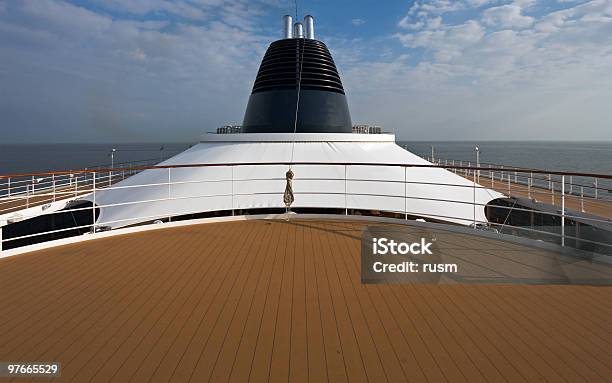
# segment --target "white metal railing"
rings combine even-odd
[[[250,163],[248,164],[205,164],[105,169],[94,171],[59,172],[50,174],[51,184],[23,193],[0,199],[0,213],[4,202],[25,200],[25,207],[29,207],[29,198],[36,197],[38,205],[43,201],[55,201],[59,198],[74,197],[85,194],[90,195],[94,206],[55,211],[24,213],[19,214],[22,219],[43,215],[91,210],[94,223],[80,226],[53,230],[10,238],[0,238],[0,244],[48,234],[54,234],[77,229],[90,229],[94,231],[101,227],[124,222],[138,222],[172,218],[172,213],[130,217],[123,219],[96,223],[96,209],[100,209],[132,205],[145,205],[159,202],[219,197],[231,198],[231,213],[238,209],[235,202],[238,197],[260,195],[278,195],[280,204],[269,208],[282,208],[281,200],[285,188],[250,192],[238,192],[235,187],[236,183],[252,181],[273,181],[283,183],[284,177],[252,178],[235,178],[235,169],[247,166],[270,166],[287,165],[283,163]],[[517,231],[533,236],[541,237],[565,246],[568,240],[577,243],[590,243],[612,250],[612,243],[591,240],[566,233],[566,220],[579,220],[584,223],[610,225],[609,218],[577,215],[566,209],[566,175],[556,172],[555,176],[560,177],[559,197],[561,202],[561,210],[552,212],[513,206],[497,206],[493,208],[515,212],[528,212],[560,218],[559,232],[536,229],[532,227],[510,226],[505,223],[494,223],[477,219],[476,209],[484,208],[486,204],[476,203],[476,190],[491,190],[476,182],[479,171],[493,171],[492,167],[477,167],[447,164],[435,165],[379,164],[300,163],[296,165],[314,165],[318,166],[343,167],[342,176],[336,177],[294,177],[294,183],[309,181],[330,181],[343,182],[345,186],[337,191],[300,191],[298,187],[294,192],[297,201],[300,195],[323,195],[343,197],[344,206],[335,206],[348,214],[356,208],[348,203],[348,198],[358,196],[370,196],[403,201],[403,209],[381,210],[388,213],[400,214],[406,219],[420,216],[430,220],[439,221],[459,220],[466,221],[465,216],[454,216],[451,211],[447,214],[425,214],[421,211],[411,211],[410,202],[417,200],[433,202],[441,202],[473,206],[474,213],[471,222],[474,229],[484,225],[489,228],[495,228],[502,232]],[[451,171],[474,175],[472,185],[413,181],[407,178],[407,169],[414,167],[447,168]],[[157,198],[109,204],[100,204],[96,198],[99,191],[109,192],[137,188],[156,187],[168,185],[167,195]],[[473,189],[473,200],[443,199],[409,194],[410,185],[424,185]],[[173,181],[171,175],[174,168],[197,168],[200,167],[223,167],[231,169],[231,178],[203,179],[184,181]],[[348,169],[355,166],[399,167],[403,168],[403,179],[380,179],[348,177]],[[172,196],[172,186],[204,183],[229,183],[228,192],[184,196]],[[167,182],[130,185],[115,184],[129,175],[147,169],[168,170]],[[374,193],[350,192],[348,185],[357,182],[368,182],[379,183],[383,191]],[[533,170],[513,170],[515,178],[526,177],[531,180],[534,174],[546,174]],[[395,193],[384,193],[384,186],[390,184],[403,184],[403,195]],[[194,208],[193,211],[180,211],[181,215],[195,214],[204,212],[199,208]],[[41,174],[29,176],[36,177],[46,179]],[[612,178],[608,175],[598,175],[604,178]],[[527,182],[527,188],[531,187],[531,181]],[[10,179],[7,175],[3,179]]]
[[[555,190],[555,186],[561,185],[561,176],[543,171],[537,174],[532,174],[529,176],[522,174],[524,169],[519,167],[483,162],[479,161],[476,165],[481,169],[476,172],[477,182],[479,182],[481,176],[491,183],[496,182],[506,182],[508,185],[513,184],[529,185],[530,188],[540,188],[545,189],[551,192]],[[612,181],[608,179],[604,178],[605,184],[602,184],[602,178],[596,176],[586,175],[568,175],[564,181],[566,188],[566,195],[574,195],[586,199],[612,201]],[[422,156],[422,158],[435,164],[440,165],[445,165],[443,167],[464,166],[471,167],[472,161],[450,159],[434,158],[430,156]],[[470,170],[465,169],[453,172],[469,176],[473,174]],[[490,170],[493,168],[500,168],[497,170]]]

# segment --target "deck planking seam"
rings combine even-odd
[[[165,370],[160,370],[160,368],[172,353],[182,335],[188,328],[189,320],[197,317],[193,314],[200,308],[206,297],[208,297],[209,287],[214,284],[226,268],[232,266],[236,258],[230,257],[214,257],[213,267],[209,268],[209,272],[214,276],[208,280],[205,286],[201,286],[201,293],[195,304],[191,308],[180,326],[175,332],[173,337],[167,340],[169,343],[163,353],[159,353],[157,362],[154,364],[155,368],[150,371],[147,381],[151,381],[158,372],[164,372],[170,374],[167,378],[169,380],[172,373],[169,368]],[[220,235],[214,238],[218,240],[215,245],[214,250],[223,244],[223,239],[230,236],[223,231]],[[193,334],[186,337],[187,343],[191,341]],[[142,366],[146,364],[144,360],[136,373],[142,370]],[[189,345],[185,345],[185,348],[181,354],[182,355]],[[222,225],[222,229],[227,229],[227,225]],[[244,230],[243,225],[238,227]],[[207,304],[205,310],[210,306]],[[178,365],[179,358],[175,367]],[[181,315],[184,312],[180,311]],[[234,232],[229,233],[236,234]],[[240,235],[242,232],[238,232]]]
[[[436,334],[445,331],[440,340],[448,354],[453,356],[456,366],[461,373],[464,379],[469,382],[483,381],[484,377],[473,361],[468,353],[458,340],[457,334],[453,333],[440,317],[434,307],[441,307],[439,300],[435,297],[436,306],[432,305],[422,296],[420,289],[421,285],[409,286],[415,291],[413,303],[415,307],[426,307],[429,314],[425,313],[420,314],[426,318],[431,317],[432,319],[425,321],[432,326],[432,331]],[[410,298],[411,294],[407,291],[408,285],[399,285],[398,289],[403,290],[405,296]],[[446,339],[450,340],[449,342],[443,341]],[[439,332],[436,328],[440,328]]]
[[[270,253],[265,251],[268,248],[262,245],[269,242],[269,236],[272,232],[271,228],[266,227],[260,222],[258,222],[259,231],[265,231],[261,236],[262,240],[256,248],[255,261],[252,267],[258,267],[255,271],[251,270],[242,292],[247,291],[247,295],[241,295],[240,299],[236,304],[236,309],[231,320],[227,322],[228,326],[223,341],[220,345],[216,360],[210,369],[211,373],[208,381],[214,381],[228,380],[230,376],[232,366],[246,327],[245,321],[252,308],[255,293],[263,274],[263,270]],[[237,332],[241,335],[232,344],[227,345],[228,339]],[[225,371],[218,372],[221,367],[222,369],[225,363]],[[231,359],[231,364],[228,363],[227,359]],[[238,312],[242,309],[242,315]],[[246,306],[246,310],[241,308]],[[261,259],[261,263],[257,261]]]
[[[426,286],[422,289],[415,286],[415,290],[421,295],[423,300],[436,299],[440,312],[445,312],[448,318],[453,319],[444,323],[444,324],[454,337],[456,341],[461,347],[480,374],[485,381],[500,381],[504,380],[499,369],[487,354],[482,346],[473,337],[464,322],[469,319],[459,312],[460,315],[454,315],[448,307],[448,303],[444,299],[445,296],[438,291],[436,292],[433,286]],[[485,337],[488,343],[490,340]]]
[[[485,297],[481,294],[476,296],[470,292],[475,289],[468,289],[462,286],[461,291],[454,290],[448,291],[450,297],[454,296],[465,301],[475,303],[470,306],[470,310],[464,311],[478,316],[478,321],[483,322],[487,322],[482,313],[486,313],[490,316],[494,316],[498,323],[502,323],[506,331],[510,332],[515,336],[510,338],[513,341],[519,339],[532,351],[533,355],[538,355],[548,364],[550,360],[549,356],[550,350],[544,353],[540,343],[534,344],[532,335],[521,332],[513,331],[517,328],[513,318],[513,312],[509,313],[499,311],[500,303],[497,299],[490,302],[485,305],[482,301]],[[550,365],[551,368],[558,370],[561,377],[566,378],[568,374],[574,376],[568,381],[574,381],[577,376],[580,382],[581,377],[576,375],[572,369],[569,369],[565,363],[555,355],[557,361],[554,365]],[[503,349],[498,348],[498,352],[504,357],[504,360],[512,366],[514,366],[505,354]],[[506,341],[505,343],[501,343],[499,347],[513,344]],[[486,307],[491,305],[496,308],[494,311]],[[472,297],[467,299],[466,295]],[[500,335],[506,332],[499,332]],[[496,323],[494,320],[490,323]],[[517,356],[521,356],[520,352]]]
[[[317,277],[320,278],[317,282],[318,286],[322,287],[324,292],[322,297],[325,311],[321,310],[322,318],[328,318],[322,321],[322,324],[328,324],[323,326],[323,334],[324,344],[326,348],[326,355],[330,358],[327,362],[328,377],[332,382],[349,380],[349,367],[347,366],[346,355],[339,330],[337,317],[334,306],[329,280],[324,262],[324,257],[322,247],[321,233],[323,225],[320,227],[313,227],[316,240],[312,242],[316,244],[315,257],[315,267],[318,267]]]
[[[178,335],[182,330],[185,324],[184,317],[190,317],[185,312],[190,307],[186,304],[196,298],[198,303],[206,293],[209,284],[212,283],[212,278],[204,282],[211,274],[215,275],[216,271],[224,265],[230,257],[225,258],[214,256],[218,247],[222,245],[222,241],[218,241],[211,247],[205,248],[195,256],[202,260],[200,268],[205,270],[200,275],[199,281],[188,295],[182,302],[176,311],[172,319],[167,324],[144,357],[140,361],[132,373],[129,377],[129,381],[147,381],[151,379],[162,360]],[[201,237],[202,243],[207,240],[206,236],[212,237],[216,237],[214,233],[203,232]],[[146,376],[140,376],[146,372],[141,372],[148,363],[151,367]],[[189,314],[195,310],[196,305],[191,305],[191,310],[189,310]],[[202,259],[209,254],[214,254],[208,259]],[[173,325],[183,323],[183,325],[177,328]],[[201,290],[201,294],[198,299],[198,290]],[[159,344],[165,339],[166,344]],[[174,330],[174,335],[169,331]]]
[[[257,330],[252,347],[252,353],[248,367],[248,379],[250,382],[253,371],[253,367],[255,364],[255,359],[262,354],[257,354],[258,347],[260,344],[260,338],[262,331],[262,327],[265,325],[264,320],[267,310],[265,309],[269,307],[269,298],[271,297],[270,290],[273,285],[273,279],[278,274],[273,272],[278,268],[278,262],[282,256],[279,250],[280,248],[280,241],[270,242],[275,244],[273,253],[274,255],[266,287],[266,292],[257,324]]]
[[[270,371],[275,341],[276,331],[276,322],[280,305],[281,293],[281,287],[283,282],[286,257],[285,252],[289,227],[279,222],[280,231],[277,237],[278,240],[275,252],[275,259],[279,259],[280,262],[275,262],[271,277],[269,288],[277,291],[270,299],[266,299],[266,303],[260,325],[257,340],[249,374],[249,381],[257,381],[270,380]]]
[[[76,275],[82,277],[83,272],[82,265],[91,266],[95,265],[88,258],[84,249],[80,249],[67,255],[62,254],[58,256],[47,256],[43,257],[44,265],[31,271],[29,279],[32,280],[32,276],[38,276],[45,273],[44,277],[29,283],[26,287],[20,290],[21,295],[16,294],[12,296],[13,300],[7,300],[8,305],[14,302],[22,301],[23,297],[30,296],[42,287],[53,286],[59,289],[44,289],[45,294],[36,295],[37,299],[48,302],[48,296],[52,296],[52,294],[58,294],[57,290],[63,290],[64,286],[69,285],[73,279],[65,277]],[[0,291],[5,291],[10,289],[12,285],[18,284],[25,279],[25,275],[14,278],[6,278],[11,282],[0,289]],[[32,258],[36,258],[39,254],[32,254]],[[68,262],[61,257],[68,257]],[[10,273],[10,271],[2,270],[2,272]],[[17,313],[10,313],[13,316]],[[46,262],[52,266],[47,266]],[[23,273],[27,273],[27,268]],[[64,282],[60,285],[58,282]]]
[[[271,238],[263,242],[265,245],[266,256],[262,265],[262,270],[258,278],[253,297],[249,306],[249,310],[246,314],[246,320],[229,370],[228,381],[246,381],[251,368],[260,327],[269,290],[272,274],[275,264],[278,259],[275,247],[279,241],[272,241],[274,228],[272,223],[264,221],[262,224],[268,226]],[[242,376],[236,374],[242,373]],[[264,301],[260,304],[260,300]]]
[[[241,251],[249,242],[256,229],[255,225],[241,225],[247,226],[247,234],[239,237],[245,240],[238,243],[239,248],[237,253],[232,252],[233,247],[237,242],[228,243],[221,249],[220,253],[229,254],[233,258],[231,266],[238,262],[237,267],[231,267],[226,274],[221,274],[222,280],[218,287],[198,325],[192,334],[191,338],[171,376],[170,381],[174,381],[178,380],[183,381],[191,379],[197,368],[198,363],[214,329],[215,329],[219,319],[223,314],[227,304],[229,294],[231,294],[244,270],[245,262],[239,262],[247,258],[245,252]],[[210,327],[203,327],[204,323],[208,323],[214,321]],[[204,346],[199,348],[199,341],[203,342]],[[190,353],[186,352],[189,350],[193,351]]]
[[[557,344],[567,351],[563,354],[566,358],[571,356],[574,361],[573,364],[578,372],[578,367],[582,366],[582,370],[590,374],[591,370],[600,370],[602,366],[597,358],[584,358],[583,353],[579,344],[566,336],[566,327],[563,323],[556,321],[557,317],[554,316],[547,320],[538,315],[541,309],[531,310],[530,311],[535,319],[541,319],[535,321],[525,316],[525,308],[518,305],[518,300],[510,300],[506,299],[507,306],[513,306],[517,313],[519,318],[523,318],[520,323],[526,323],[531,324],[530,328],[540,330],[544,338]],[[554,327],[556,331],[552,333],[548,330]],[[552,349],[557,350],[558,347],[551,346]],[[592,381],[593,377],[586,379]],[[576,338],[581,340],[581,337]]]
[[[460,318],[463,320],[457,322],[462,329],[468,334],[470,340],[486,358],[488,362],[499,376],[497,379],[501,379],[507,382],[508,368],[515,377],[517,373],[504,353],[504,349],[500,349],[500,343],[510,347],[513,350],[509,351],[518,358],[522,358],[515,340],[510,337],[506,338],[507,334],[504,328],[500,328],[498,323],[487,321],[484,317],[480,316],[477,318],[480,325],[477,327],[473,324],[477,322],[474,317],[469,315],[461,308],[462,304],[457,304],[460,300],[454,299],[446,293],[445,289],[440,286],[438,292],[439,298],[447,310],[455,319]],[[530,362],[525,359],[527,366],[530,366]],[[469,301],[463,301],[464,304],[469,305]]]
[[[190,295],[182,293],[197,277],[200,274],[200,283],[205,273],[199,273],[209,262],[201,262],[203,257],[200,252],[197,256],[195,251],[188,256],[193,259],[193,263],[188,267],[189,276],[182,275],[173,287],[178,286],[179,290],[174,296],[170,295],[170,289],[164,297],[170,297],[171,300],[153,322],[150,321],[144,322],[151,317],[151,313],[147,316],[143,317],[140,323],[135,327],[130,335],[125,337],[123,342],[118,346],[112,357],[123,359],[115,363],[104,363],[107,365],[115,366],[113,374],[110,377],[102,375],[100,378],[102,367],[100,367],[91,380],[116,381],[120,380],[125,381],[127,377],[118,378],[117,376],[125,367],[134,370],[127,379],[129,380],[140,364],[133,358],[140,358],[141,363],[148,354],[144,352],[135,352],[149,336],[155,336],[155,332],[151,333],[158,328],[158,324],[166,314],[171,315],[172,311],[169,311],[177,301],[180,302],[180,299],[188,300]],[[137,342],[127,354],[122,356],[120,352],[125,347],[127,342],[135,338],[134,334],[139,330],[143,323],[151,324],[145,334],[136,337]],[[205,241],[205,231],[198,236],[194,244],[190,244],[190,248],[199,248],[199,245]],[[161,330],[160,337],[171,322],[170,320],[167,325]],[[179,311],[175,309],[172,319],[173,321]],[[161,303],[158,303],[155,308],[159,308]],[[207,257],[211,260],[215,257]],[[149,347],[149,352],[153,349]]]
[[[147,298],[146,303],[137,310],[133,315],[129,317],[118,327],[116,331],[111,337],[111,339],[120,338],[117,342],[113,343],[106,342],[99,350],[98,353],[103,355],[108,348],[107,357],[97,366],[87,370],[89,377],[88,381],[95,380],[102,371],[108,371],[110,368],[117,372],[117,365],[114,359],[116,359],[122,350],[126,342],[129,341],[145,322],[162,305],[174,289],[181,287],[185,274],[191,270],[195,260],[190,257],[182,257],[176,258],[176,253],[181,254],[181,249],[186,246],[184,241],[179,240],[180,245],[178,249],[173,249],[174,253],[168,257],[175,260],[182,259],[179,268],[172,274],[161,284],[156,289],[156,293],[163,291],[155,305],[150,305]],[[171,284],[168,288],[162,290],[164,283]],[[92,360],[86,362],[83,366],[87,366]],[[149,326],[150,331],[154,326]]]
[[[361,303],[362,310],[369,306],[371,308],[375,316],[376,323],[376,327],[380,327],[384,333],[384,338],[393,351],[393,355],[397,364],[403,376],[403,380],[412,380],[409,374],[408,376],[406,370],[396,349],[396,345],[393,344],[393,338],[389,335],[387,327],[383,325],[383,320],[380,315],[380,310],[374,308],[377,306],[371,296],[368,286],[360,285],[359,279],[354,279],[353,285],[357,284],[356,289],[361,291],[360,296],[367,300],[369,304],[365,305]],[[354,271],[355,275],[359,275],[360,266],[357,257],[353,256],[348,258],[348,264],[346,264],[347,268]],[[356,242],[356,245],[353,249],[355,255],[359,253],[360,249],[360,242]],[[417,363],[418,370],[421,374],[422,379],[426,379]],[[385,362],[389,362],[389,358],[385,358]],[[409,349],[411,353],[413,352]]]
[[[420,333],[421,337],[425,342],[431,353],[431,354],[439,368],[450,383],[459,380],[467,382],[465,377],[448,350],[446,345],[441,341],[429,322],[420,311],[417,306],[411,321],[415,325],[416,331]],[[398,305],[405,316],[410,316],[403,303],[406,299],[411,302],[409,295],[395,286],[389,290],[395,297]],[[410,304],[411,308],[416,305]],[[401,300],[400,296],[405,298]]]
[[[562,320],[566,327],[580,336],[576,338],[585,346],[589,346],[584,352],[591,353],[587,350],[592,347],[596,348],[595,353],[590,355],[596,359],[598,354],[605,355],[608,344],[600,338],[590,329],[593,325],[593,318],[582,318],[572,315],[571,311],[568,313],[562,312],[563,315],[557,315],[560,313],[551,309],[551,305],[554,301],[557,307],[560,306],[558,297],[549,297],[549,299],[541,299],[535,300],[533,294],[524,294],[520,292],[524,289],[516,289],[516,291],[507,292],[523,303],[524,310],[532,310],[541,312],[543,315],[547,315],[556,320]],[[584,321],[590,322],[588,326],[584,326]],[[543,289],[538,290],[546,295]],[[601,331],[607,331],[602,326]]]
[[[109,296],[104,302],[111,301],[119,297],[122,301],[128,297],[133,290],[125,292],[123,289],[137,281],[137,288],[146,281],[145,276],[149,274],[142,273],[141,278],[134,278],[130,279],[121,274],[113,275],[114,278],[106,280],[107,284],[114,279],[125,282],[118,287],[114,286],[115,290],[108,289],[103,292]],[[98,305],[98,307],[87,315],[83,320],[79,320],[79,315],[89,312],[81,308],[78,315],[70,318],[76,323],[71,332],[74,333],[74,329],[79,329],[83,324],[87,327],[82,331],[82,336],[92,336],[91,330],[97,326],[100,327],[100,321],[86,321],[90,317],[95,315],[99,311],[106,309],[105,305]],[[72,348],[77,348],[83,343],[83,339],[78,339],[74,338],[64,349],[60,355],[65,357]],[[159,260],[158,264],[152,263],[151,266],[160,268],[164,266],[164,258],[163,253],[161,253],[153,260]],[[110,313],[106,313],[101,319],[105,319],[112,323],[117,317],[119,313],[109,319]],[[62,339],[59,343],[54,344],[51,346],[57,348],[65,340],[70,341],[72,337],[67,337]],[[75,355],[81,350],[72,350]],[[135,260],[135,268],[138,268],[138,262]],[[63,364],[65,367],[66,361],[64,358]],[[103,325],[100,331],[104,331]],[[120,292],[119,296],[116,295]]]
[[[155,285],[151,290],[147,289],[133,297],[129,304],[118,306],[123,308],[116,317],[89,342],[84,344],[76,356],[66,363],[67,368],[72,363],[79,367],[71,380],[78,379],[78,381],[90,381],[98,370],[93,371],[89,369],[84,370],[85,367],[94,362],[94,359],[107,361],[112,357],[117,349],[117,343],[121,344],[141,322],[143,317],[148,316],[156,307],[157,300],[151,299],[162,294],[158,299],[163,299],[171,289],[165,290],[164,287],[176,281],[177,276],[186,272],[191,264],[189,257],[181,257],[180,262],[166,255],[173,251],[161,251],[172,265],[163,271],[164,278],[161,282],[153,278],[148,285]],[[80,355],[88,354],[83,351],[96,346],[97,352],[85,360]],[[106,341],[98,340],[104,332],[108,334]],[[179,241],[179,249],[187,245],[186,241]],[[104,363],[98,363],[98,368],[104,367]],[[132,309],[131,314],[127,309]]]
[[[351,316],[346,297],[341,285],[334,260],[337,256],[338,241],[331,243],[329,240],[330,227],[325,227],[322,234],[322,240],[332,252],[330,256],[323,257],[329,283],[331,287],[333,306],[340,325],[338,329],[341,335],[340,340],[346,350],[345,355],[348,355],[348,366],[349,380],[353,381],[356,379],[370,381],[370,377],[368,371],[358,339],[355,328],[355,324]],[[351,379],[351,372],[355,373]],[[342,340],[345,339],[346,345]],[[345,333],[342,337],[343,330]]]
[[[506,353],[511,356],[523,361],[523,366],[527,366],[531,369],[535,370],[539,373],[546,369],[550,375],[554,377],[554,381],[564,381],[565,379],[557,373],[556,369],[541,355],[531,342],[522,338],[515,331],[515,327],[508,325],[506,316],[498,317],[498,312],[494,309],[498,303],[491,307],[486,307],[480,303],[480,298],[465,299],[466,305],[465,310],[459,308],[460,311],[470,324],[477,322],[482,324],[475,331],[482,330],[485,337],[489,339],[490,343],[495,349],[497,354],[501,354]],[[448,290],[444,290],[445,298],[452,302],[453,296],[448,293]],[[499,335],[499,343],[492,339],[490,335]],[[483,312],[487,314],[488,320],[483,316]],[[506,355],[503,362],[509,362]],[[483,332],[488,329],[490,336]],[[538,366],[534,365],[535,361],[539,361]],[[477,318],[473,317],[477,314]]]
[[[291,326],[289,368],[288,380],[292,382],[309,382],[308,369],[308,353],[307,346],[308,340],[307,336],[308,320],[306,313],[306,289],[305,258],[309,255],[305,253],[304,240],[304,234],[305,228],[301,225],[296,225],[294,258],[292,299]]]
[[[333,263],[332,268],[335,272],[335,276],[341,293],[346,310],[353,332],[352,332],[362,364],[368,380],[375,382],[384,380],[388,382],[388,377],[385,372],[377,349],[371,337],[371,333],[363,316],[360,317],[356,309],[360,305],[355,295],[349,295],[350,291],[354,291],[350,287],[346,288],[346,280],[340,276],[340,267],[342,260],[337,258],[344,258],[344,250],[346,246],[347,236],[342,236],[336,241],[330,241],[330,235],[336,235],[337,229],[328,231],[325,236],[327,244],[331,247],[333,243],[336,250],[330,258]],[[338,226],[343,227],[340,223]]]
[[[515,300],[509,300],[502,296],[501,299],[506,301],[508,308],[512,305],[513,311],[518,314],[514,317],[520,325],[527,326],[531,329],[538,330],[544,335],[541,338],[546,340],[546,343],[555,343],[567,352],[562,354],[567,363],[573,366],[575,371],[585,378],[589,382],[598,380],[593,380],[594,376],[587,377],[578,371],[583,371],[590,375],[591,369],[595,370],[598,363],[589,363],[584,361],[581,354],[576,355],[572,347],[568,347],[568,343],[575,343],[570,340],[566,340],[564,329],[560,324],[556,324],[554,333],[546,330],[550,328],[552,323],[548,321],[545,326],[540,326],[539,321],[533,321],[526,317],[520,307]],[[558,350],[558,347],[551,346],[551,350]],[[531,313],[537,315],[538,309]],[[519,322],[520,317],[524,318]],[[571,355],[573,357],[568,359]],[[503,308],[505,305],[501,305]]]
[[[319,357],[319,363],[323,362],[316,369],[309,364],[309,380],[311,376],[310,370],[314,370],[318,372],[322,375],[324,379],[319,378],[313,380],[314,382],[329,381],[329,376],[327,364],[328,359],[324,339],[323,321],[321,312],[320,293],[318,282],[317,272],[315,264],[315,250],[313,236],[313,230],[311,226],[307,226],[309,248],[310,250],[308,258],[312,273],[310,274],[311,286],[314,286],[313,294],[316,299],[316,305],[312,305],[311,310],[317,311],[314,318],[318,323],[318,332],[316,334],[321,336],[317,336],[317,348],[319,348],[322,354],[322,361]],[[308,337],[307,348],[309,355],[309,362],[314,363],[314,358],[310,356],[311,351],[314,355],[314,350],[311,350],[311,344],[314,349],[312,332],[308,331]],[[308,304],[306,310],[308,316]],[[306,271],[306,264],[305,266],[305,273]]]
[[[589,290],[589,294],[582,294],[582,290],[587,286],[580,286],[581,290],[580,293],[571,289],[565,293],[564,297],[580,310],[576,314],[589,313],[589,315],[583,318],[587,320],[592,320],[593,317],[597,317],[599,323],[603,323],[612,316],[612,310],[607,309],[601,302],[607,302],[606,297],[601,297],[598,299],[590,297],[594,290]],[[546,291],[551,292],[554,286],[544,286]],[[563,299],[561,304],[565,305],[570,302],[566,303]],[[592,286],[595,291],[598,286]],[[559,297],[555,297],[556,301]]]
[[[289,361],[291,348],[292,315],[295,262],[295,227],[288,219],[284,224],[287,228],[287,234],[284,238],[284,242],[285,250],[279,298],[275,321],[271,355],[268,373],[268,381],[273,382],[282,382],[288,380],[290,375],[289,369],[290,365]],[[293,244],[293,252],[291,249]]]
[[[30,338],[34,339],[34,336],[42,331],[55,324],[52,319],[59,316],[66,314],[66,311],[62,305],[53,306],[60,301],[65,296],[61,296],[53,301],[47,301],[51,310],[49,313],[38,321],[31,323],[27,326],[26,337],[23,330],[21,331],[12,331],[17,335],[21,335],[24,340]],[[16,318],[21,318],[26,316],[32,316],[38,314],[38,317],[40,317],[39,313],[44,312],[46,307],[39,307],[39,305],[32,305],[36,308],[41,308],[33,313],[22,313]],[[76,295],[76,298],[83,298],[78,302],[89,302],[90,295]],[[86,274],[82,277],[83,282],[72,289],[72,290],[76,290],[84,284],[86,284],[89,276]],[[24,324],[23,320],[19,320],[16,325],[17,327]],[[92,270],[96,270],[97,264],[92,263],[91,268]],[[79,293],[84,294],[86,290],[78,289]],[[49,317],[50,314],[58,314],[54,317]],[[8,343],[9,344],[7,340],[4,344],[5,348]],[[69,305],[70,309],[74,309],[72,305]],[[68,302],[61,302],[64,303],[73,303],[69,300]],[[70,281],[65,283],[69,285]],[[74,299],[75,295],[70,297]]]
[[[351,253],[351,244],[356,241],[342,236],[337,242],[343,246],[339,246],[342,254],[338,263],[336,263],[336,268],[340,281],[344,281],[349,287],[344,287],[352,292],[353,299],[358,310],[356,316],[361,318],[362,323],[367,331],[367,339],[374,348],[379,367],[384,375],[385,380],[389,382],[397,381],[399,379],[406,380],[406,377],[399,363],[398,357],[391,346],[393,360],[387,356],[383,356],[383,348],[390,347],[389,340],[386,333],[380,338],[383,344],[379,345],[375,340],[374,334],[374,330],[369,321],[362,300],[364,290],[355,285],[359,280],[359,272],[355,272],[349,265],[353,256]],[[385,368],[386,362],[394,365],[389,368]],[[402,377],[397,376],[397,366]],[[340,277],[340,270],[342,267],[342,274],[345,278]],[[347,226],[341,225],[346,230],[350,229]],[[334,257],[335,260],[339,257]]]

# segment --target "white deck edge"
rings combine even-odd
[[[411,226],[416,226],[465,234],[522,245],[555,252],[566,255],[570,255],[608,264],[612,264],[612,259],[608,256],[591,253],[550,243],[504,234],[492,233],[450,224],[444,224],[400,219],[396,218],[352,215],[318,214],[292,214],[289,219],[315,219],[361,221],[369,221],[374,223],[387,223]],[[70,244],[148,231],[204,224],[240,221],[269,219],[282,220],[288,219],[286,214],[262,214],[258,215],[246,215],[206,218],[158,224],[154,224],[118,229],[92,234],[87,234],[25,246],[0,252],[0,259],[26,254],[40,250],[50,249]]]
[[[264,142],[395,142],[395,135],[386,133],[382,134],[364,134],[342,133],[251,133],[221,134],[209,133],[201,136],[200,142],[255,142],[259,143]]]

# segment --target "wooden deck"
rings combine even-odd
[[[556,285],[366,285],[360,284],[360,234],[363,223],[352,221],[264,221],[260,220],[187,226],[113,237],[0,259],[0,361],[59,361],[62,365],[62,382],[222,382],[226,381],[321,382],[612,382],[612,286]],[[533,252],[530,248],[479,240],[490,256],[498,249]],[[463,241],[454,250],[474,253],[473,244]]]
[[[21,194],[17,196],[6,197],[0,198],[0,214],[5,214],[19,211],[25,209],[50,203],[64,199],[72,198],[85,195],[90,193],[92,188],[84,185],[75,191],[74,188],[60,188],[56,189],[55,196],[52,190],[50,191],[47,190],[29,194]]]

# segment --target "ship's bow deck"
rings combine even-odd
[[[276,221],[252,220],[170,228],[106,238],[0,259],[0,359],[4,361],[56,361],[62,363],[62,381],[195,381],[253,381],[486,382],[606,382],[612,378],[612,287],[582,285],[499,285],[429,284],[361,285],[360,278],[360,235],[365,222],[309,220]],[[453,249],[468,256],[485,246],[485,254],[502,257],[523,252],[530,257],[546,256],[546,252],[513,244],[464,236]]]

